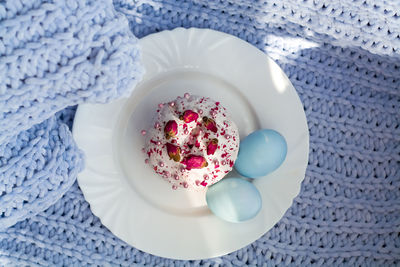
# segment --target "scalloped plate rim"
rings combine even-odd
[[[93,179],[87,175],[87,169],[78,175],[78,182],[86,200],[90,203],[92,211],[95,215],[99,217],[103,224],[121,239],[137,248],[149,253],[162,257],[185,260],[191,260],[202,259],[221,256],[241,248],[253,242],[267,232],[275,223],[279,221],[289,207],[294,197],[299,193],[301,183],[304,178],[308,160],[308,154],[309,140],[308,127],[305,114],[300,100],[293,86],[278,65],[274,62],[265,54],[248,43],[234,36],[212,30],[192,28],[189,29],[179,28],[169,31],[165,31],[149,35],[139,40],[140,46],[144,43],[156,45],[165,42],[165,39],[172,38],[180,38],[183,36],[188,36],[195,39],[200,36],[204,39],[195,42],[191,45],[200,45],[202,40],[211,37],[220,39],[221,43],[216,45],[224,46],[228,42],[233,42],[235,45],[251,52],[256,59],[268,64],[267,69],[274,71],[278,78],[278,82],[282,82],[286,83],[286,89],[296,106],[298,115],[301,120],[302,134],[300,147],[302,155],[298,158],[299,166],[296,165],[296,170],[300,175],[291,181],[289,196],[285,197],[283,208],[277,205],[273,211],[274,223],[268,222],[268,227],[264,227],[262,230],[258,229],[257,234],[253,234],[251,240],[237,242],[241,245],[232,245],[232,240],[227,241],[225,247],[220,247],[214,248],[210,251],[202,251],[197,255],[194,251],[198,248],[199,244],[194,245],[185,251],[185,247],[182,247],[183,251],[173,251],[169,248],[157,248],[157,243],[150,246],[146,243],[145,245],[140,242],[135,242],[135,234],[132,229],[121,229],[115,224],[107,223],[104,213],[108,206],[95,199],[90,191],[93,190]],[[88,141],[80,130],[87,123],[89,111],[95,109],[106,110],[106,106],[110,109],[121,111],[122,107],[129,100],[123,99],[105,105],[91,104],[79,105],[74,122],[73,131],[74,136],[78,145],[85,147]],[[268,183],[272,184],[281,182],[278,177],[282,172],[272,173],[268,179],[256,179],[253,183],[262,191]],[[166,69],[162,66],[160,70],[146,73],[144,79],[138,86],[138,87],[149,79],[155,77],[160,74],[168,73],[172,68]],[[212,216],[214,221],[219,221],[215,225],[221,227],[226,223],[219,220]],[[145,46],[143,49],[143,62],[147,61],[145,54],[149,52]],[[254,220],[260,220],[261,225],[267,218],[257,216]],[[189,69],[194,71],[200,66],[188,66]],[[171,64],[179,69],[187,65]],[[206,236],[211,242],[216,236]],[[240,227],[246,227],[248,223],[242,223]],[[118,223],[120,225],[126,225],[127,221]],[[112,128],[116,126],[112,124],[106,127]],[[267,200],[271,196],[264,196]],[[150,52],[154,54],[156,49]],[[182,53],[179,50],[174,52]],[[180,217],[176,220],[183,220]],[[196,61],[196,56],[192,60]],[[188,44],[182,44],[183,47]],[[282,196],[273,196],[275,198]],[[272,202],[277,199],[271,199]]]

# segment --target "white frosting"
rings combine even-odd
[[[237,127],[230,117],[225,108],[221,106],[219,102],[215,102],[209,98],[185,94],[185,97],[179,97],[172,102],[160,104],[162,107],[157,109],[157,113],[152,128],[147,130],[145,152],[151,167],[167,181],[172,184],[172,188],[175,189],[179,187],[197,190],[203,190],[208,186],[213,184],[222,179],[226,174],[232,170],[235,161],[237,157],[240,141]],[[192,169],[188,170],[185,165],[170,158],[167,151],[166,143],[172,143],[179,146],[181,150],[181,161],[189,155],[203,156],[206,160],[209,166],[198,169]],[[164,132],[164,128],[167,122],[172,120],[176,121],[178,128],[178,132],[174,138],[167,139]],[[186,110],[191,110],[197,113],[199,116],[197,120],[186,124],[180,117]],[[207,155],[207,144],[215,137],[218,141],[218,147],[213,155]],[[207,117],[215,121],[217,128],[216,134],[204,126],[203,117]],[[192,135],[201,130],[197,137],[191,139],[195,145],[189,146],[189,141]]]

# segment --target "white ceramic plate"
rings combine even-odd
[[[233,36],[211,30],[178,28],[172,31],[166,31],[148,36],[140,40],[143,51],[143,62],[147,72],[144,79],[134,90],[130,98],[103,105],[79,105],[73,127],[73,133],[78,146],[86,153],[86,168],[78,177],[79,184],[94,214],[100,218],[102,223],[120,238],[140,250],[163,257],[178,259],[200,259],[220,256],[244,247],[259,238],[278,222],[299,192],[308,161],[309,134],[305,115],[301,102],[291,83],[282,71],[268,56],[249,44]],[[253,220],[238,224],[225,222],[213,215],[207,208],[203,193],[191,193],[183,189],[174,190],[145,164],[141,150],[144,140],[139,130],[149,128],[158,103],[170,100],[186,92],[210,97],[221,102],[232,115],[240,131],[241,139],[258,128],[272,128],[283,134],[287,141],[288,147],[287,157],[282,166],[272,174],[254,181],[262,196],[263,208]]]

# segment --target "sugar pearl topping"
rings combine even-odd
[[[185,188],[192,190],[205,190],[206,187],[215,183],[221,179],[231,170],[236,159],[239,147],[239,141],[238,129],[225,109],[221,104],[206,97],[194,96],[187,93],[183,96],[168,102],[158,104],[157,113],[151,128],[141,132],[145,137],[145,150],[146,162],[151,166],[153,170],[171,184],[172,189]]]

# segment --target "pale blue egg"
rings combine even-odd
[[[235,163],[235,169],[242,175],[246,177],[253,178],[262,177],[274,171],[282,164],[286,157],[287,151],[287,144],[284,137],[276,131],[268,129],[262,129],[254,132],[249,135],[241,142],[237,159]]]
[[[262,201],[260,193],[252,183],[240,178],[225,178],[208,188],[206,195],[206,199],[209,209],[218,217],[229,222],[242,222],[250,219],[256,216],[260,210],[262,205]]]

